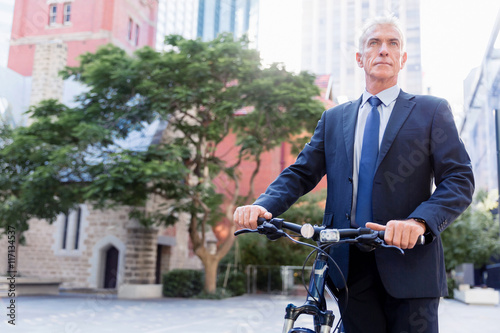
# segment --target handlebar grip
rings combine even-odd
[[[269,220],[268,220],[262,217],[258,217],[257,221],[257,225],[259,226],[263,224],[265,222],[271,221]]]
[[[424,235],[420,235],[417,241],[416,245],[425,245],[426,243],[426,239]],[[385,231],[378,231],[378,237],[383,240],[385,236]]]

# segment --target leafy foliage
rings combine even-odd
[[[187,270],[177,269],[169,272],[163,275],[162,281],[163,285],[163,295],[167,297],[192,297],[198,295],[203,289],[203,272],[196,270]]]
[[[226,294],[233,296],[238,296],[243,295],[246,291],[246,276],[243,272],[236,270],[231,270],[228,275],[227,280],[227,284],[225,288]],[[225,277],[226,278],[225,274],[219,274],[218,279],[218,288],[224,288]]]
[[[171,51],[159,52],[147,47],[138,50],[132,55],[113,45],[102,47],[95,52],[81,55],[79,66],[66,68],[62,73],[64,78],[73,78],[86,86],[86,91],[76,98],[78,106],[71,108],[51,99],[30,109],[32,123],[29,127],[12,130],[4,128],[1,133],[0,167],[0,196],[3,200],[0,209],[0,228],[15,220],[26,231],[28,218],[37,217],[52,220],[60,213],[85,200],[100,208],[125,205],[131,207],[129,215],[146,226],[174,223],[182,212],[190,215],[189,232],[194,251],[205,265],[216,265],[232,246],[233,236],[220,240],[216,254],[208,252],[206,245],[206,231],[226,217],[230,219],[237,201],[246,202],[254,193],[240,193],[238,167],[244,159],[256,161],[252,181],[260,168],[260,155],[285,141],[291,141],[306,129],[313,129],[324,107],[313,97],[319,93],[310,74],[294,74],[277,65],[262,69],[258,52],[249,48],[247,39],[234,40],[231,34],[222,34],[213,41],[188,40],[176,35],[165,38]],[[143,147],[130,148],[120,143],[132,134],[147,130],[157,123],[166,125],[162,138]],[[217,154],[218,146],[231,132],[237,135],[237,159],[228,163]],[[222,177],[232,184],[232,193],[223,196],[213,181]],[[216,277],[206,273],[208,291],[215,290]],[[146,203],[153,197],[162,202],[155,210],[147,209]],[[240,116],[236,110],[249,110],[246,116]]]
[[[473,263],[477,266],[481,266],[489,263],[492,257],[500,255],[500,240],[499,236],[500,232],[498,221],[492,213],[492,210],[498,207],[498,192],[493,191],[488,194],[483,191],[479,191],[475,197],[473,204],[448,228],[441,235],[443,243],[445,257],[446,271],[449,272],[457,266],[464,263]]]

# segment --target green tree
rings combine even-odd
[[[478,191],[471,206],[469,206],[465,212],[459,216],[455,222],[442,233],[442,238],[444,250],[446,270],[449,273],[457,266],[464,263],[473,263],[478,267],[489,263],[492,257],[500,255],[500,231],[498,221],[492,213],[492,210],[498,207],[498,192],[493,191],[488,194],[483,191]]]
[[[43,133],[33,133],[39,125],[35,125],[31,128],[21,128],[13,129],[6,125],[0,125],[0,230],[4,233],[15,238],[9,237],[7,242],[15,247],[15,260],[9,260],[9,271],[17,271],[16,263],[17,263],[19,244],[24,244],[24,238],[23,234],[29,227],[28,221],[33,218],[45,219],[52,222],[59,213],[65,213],[76,206],[79,201],[79,193],[78,188],[70,189],[60,180],[65,177],[66,161],[63,150],[54,150],[51,142],[55,137],[51,131]],[[43,104],[52,107],[56,107],[55,103],[50,101]],[[39,141],[41,136],[45,137],[43,141]],[[51,161],[56,163],[47,163]]]
[[[76,203],[86,200],[99,207],[129,206],[131,216],[146,226],[174,223],[182,212],[189,214],[189,232],[194,251],[205,267],[205,291],[215,292],[217,265],[234,243],[232,223],[227,224],[229,237],[219,240],[215,252],[207,248],[206,231],[225,218],[230,220],[235,206],[253,197],[253,193],[240,193],[238,166],[246,159],[255,161],[254,179],[260,167],[260,155],[287,140],[299,142],[302,131],[313,129],[323,107],[315,97],[318,93],[313,77],[306,73],[292,74],[279,65],[262,68],[258,53],[248,48],[247,39],[234,40],[232,35],[224,34],[212,41],[186,40],[179,36],[168,36],[165,42],[171,46],[169,52],[157,52],[148,47],[138,50],[131,56],[115,46],[109,45],[81,56],[80,66],[68,68],[63,72],[64,78],[72,77],[88,87],[77,99],[80,105],[70,108],[54,101],[46,101],[30,110],[33,124],[26,129],[15,129],[2,148],[5,152],[19,149],[29,139],[28,150],[43,153],[38,164],[29,164],[27,172],[19,181],[24,189],[40,183],[40,179],[50,179],[61,184],[51,188],[35,187],[30,195],[38,198],[43,192],[46,197]],[[119,142],[134,132],[141,131],[156,120],[167,124],[162,140],[141,149],[124,148]],[[216,153],[220,144],[231,132],[237,135],[237,158],[230,163]],[[164,204],[154,209],[146,209],[146,203],[153,197],[163,199]],[[216,178],[230,185],[222,191],[213,184]],[[50,220],[62,207],[58,207],[44,216]],[[247,109],[247,116],[238,116],[235,110]],[[12,165],[27,163],[21,158]]]

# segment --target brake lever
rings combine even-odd
[[[252,229],[244,228],[246,229],[241,229],[234,232],[234,236],[236,236],[247,233],[253,233],[258,232],[257,229]]]
[[[264,222],[263,224],[258,226],[257,228],[257,232],[266,236],[269,240],[273,241],[286,235],[286,233],[282,230],[278,228],[274,225],[273,224],[268,222]]]
[[[241,229],[234,232],[234,235],[237,236],[241,234],[248,233],[257,233],[265,235],[269,240],[273,241],[284,236],[286,236],[286,234],[283,230],[279,229],[274,225],[270,223],[266,222],[265,222],[261,225],[260,225],[255,229]]]
[[[355,238],[356,243],[355,244],[362,250],[366,252],[368,252],[374,250],[379,247],[381,247],[391,249],[396,249],[403,255],[405,254],[404,250],[398,247],[391,245],[387,245],[381,238],[380,239],[376,233],[372,233],[370,234],[364,234],[359,236]]]
[[[401,255],[405,255],[405,254],[404,250],[396,246],[392,245],[387,245],[384,241],[380,246],[384,248],[395,249],[399,250]]]

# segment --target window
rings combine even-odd
[[[77,250],[78,250],[79,246],[80,234],[81,223],[82,211],[81,207],[79,207],[77,213],[76,228],[74,240],[74,249]]]
[[[56,24],[57,16],[57,4],[53,4],[49,6],[49,25],[53,25]]]
[[[82,208],[80,205],[77,210],[73,210],[67,213],[62,216],[62,230],[61,249],[70,251],[79,249],[81,235],[80,234],[82,226]]]
[[[64,223],[62,239],[62,249],[66,249],[67,243],[68,232],[69,220],[69,213],[68,213],[64,215]]]
[[[138,24],[136,24],[135,29],[135,45],[138,45],[139,43],[139,35],[140,29]]]
[[[56,221],[57,231],[53,234],[54,240],[53,248],[55,256],[72,256],[77,257],[82,255],[86,248],[86,244],[87,235],[86,231],[88,227],[88,222],[87,218],[88,214],[88,208],[84,203],[66,213],[59,214]]]
[[[63,23],[69,23],[71,19],[71,3],[66,3],[64,4],[63,19]]]
[[[128,32],[128,40],[131,41],[132,39],[133,24],[133,20],[130,18],[129,17]]]

